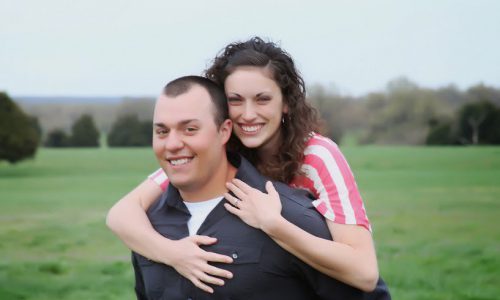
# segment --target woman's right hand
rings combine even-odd
[[[173,249],[176,253],[164,260],[172,267],[180,274],[191,281],[197,287],[209,293],[213,293],[213,289],[206,284],[212,284],[222,286],[225,282],[219,277],[231,279],[233,274],[226,270],[218,268],[209,264],[209,262],[226,263],[233,263],[232,258],[228,256],[206,251],[198,247],[201,245],[210,245],[217,242],[216,238],[205,236],[195,235],[174,241]]]
[[[197,287],[212,294],[213,290],[208,284],[223,285],[224,281],[220,278],[232,278],[232,274],[228,271],[212,266],[209,262],[231,263],[232,259],[225,255],[204,251],[199,245],[210,245],[218,242],[215,238],[204,236],[192,236],[179,240],[170,240],[159,234],[152,226],[146,214],[147,209],[153,204],[163,191],[153,180],[147,179],[116,203],[107,214],[106,224],[129,248],[143,256],[164,264],[174,267],[176,271],[188,279]]]

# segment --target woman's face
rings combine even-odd
[[[229,112],[230,117],[234,124],[234,132],[244,145],[249,148],[257,148],[267,153],[273,153],[280,147],[281,137],[281,122],[283,113],[288,113],[288,107],[284,103],[282,94],[280,88],[266,68],[249,66],[243,66],[235,69],[225,80],[225,92],[228,98]]]

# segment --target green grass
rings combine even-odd
[[[394,299],[497,299],[500,292],[497,281],[500,276],[500,231],[496,222],[500,217],[500,147],[461,148],[429,147],[370,147],[343,148],[358,181],[373,227],[381,273],[390,286]],[[53,150],[41,149],[36,159],[12,166],[0,162],[0,299],[133,299],[133,276],[129,260],[129,252],[104,226],[105,215],[109,206],[157,167],[151,149],[73,149]]]
[[[50,150],[42,149],[38,154],[36,159],[12,166],[0,164],[0,299],[134,299],[132,273],[128,259],[130,253],[106,228],[104,222],[105,214],[114,201],[123,195],[155,168],[156,163],[151,151],[146,149],[120,150],[96,149],[76,149]]]

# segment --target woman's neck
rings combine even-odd
[[[279,153],[282,142],[282,135],[280,130],[267,141],[259,147],[257,149],[258,160],[262,162],[271,159]]]

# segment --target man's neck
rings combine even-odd
[[[178,190],[183,200],[187,202],[200,202],[210,200],[220,196],[227,192],[226,182],[231,181],[235,176],[237,172],[237,168],[232,165],[226,158],[221,164],[221,166],[215,174],[202,186],[198,187],[194,190]]]

